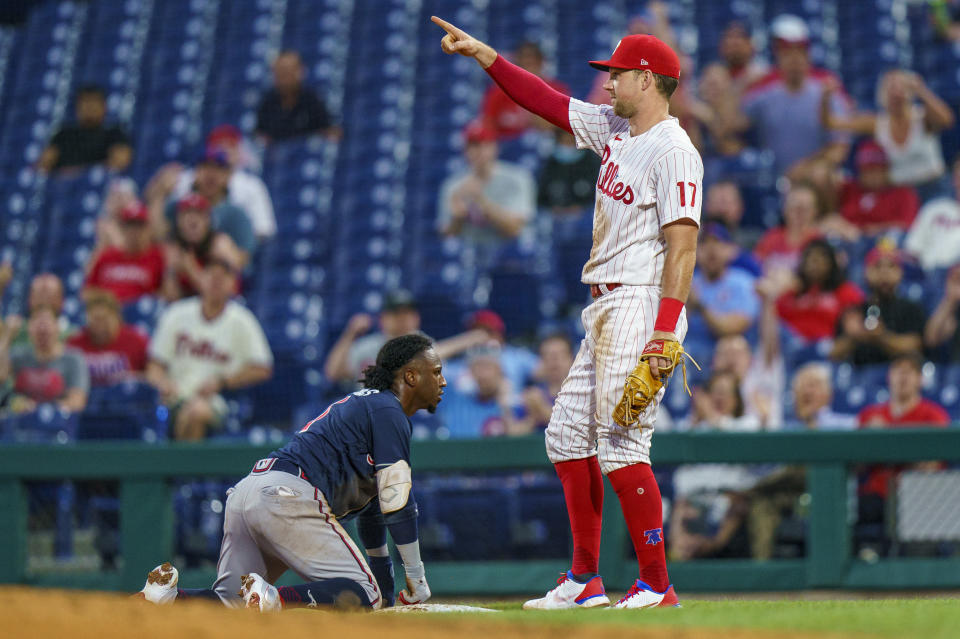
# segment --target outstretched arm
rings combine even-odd
[[[509,97],[526,110],[571,133],[573,132],[569,122],[569,109],[570,97],[555,90],[540,78],[505,60],[493,48],[440,18],[433,15],[430,19],[447,32],[441,41],[441,49],[448,54],[457,54],[474,58]]]

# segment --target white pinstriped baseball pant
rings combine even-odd
[[[584,309],[581,316],[586,333],[570,371],[555,402],[545,438],[548,457],[553,463],[596,456],[603,474],[637,463],[650,463],[649,455],[657,409],[664,394],[663,388],[641,418],[644,428],[623,429],[612,421],[612,412],[622,396],[626,376],[636,367],[642,349],[652,335],[661,295],[660,286],[629,286],[625,285],[601,296]],[[682,342],[687,330],[686,310],[681,313],[676,329],[677,338]]]

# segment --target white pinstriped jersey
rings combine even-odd
[[[571,98],[569,109],[569,121],[579,148],[589,148],[601,156],[602,163],[597,182],[591,254],[581,274],[584,284],[620,283],[630,285],[660,285],[663,271],[665,244],[661,228],[669,223],[687,217],[699,223],[701,212],[703,165],[699,154],[676,118],[670,117],[637,136],[630,136],[628,121],[615,115],[612,106],[590,104]]]

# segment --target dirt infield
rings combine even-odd
[[[437,639],[455,636],[460,638],[494,636],[498,639],[555,638],[562,631],[569,632],[570,628],[556,622],[540,623],[534,614],[519,621],[513,613],[467,615],[457,614],[431,614],[383,615],[364,613],[334,613],[311,610],[295,610],[272,614],[229,610],[212,603],[192,602],[162,608],[113,594],[6,587],[0,589],[3,605],[0,609],[0,625],[3,637],[55,637],[67,639],[110,639],[117,638],[152,639],[199,639],[221,637],[253,639],[275,637],[341,636],[386,639]],[[757,639],[769,637],[804,639],[828,636],[821,633],[759,630],[658,627],[653,625],[604,624],[577,628],[577,635],[607,639],[641,635],[646,639],[715,639],[719,634],[726,639]],[[619,614],[590,611],[591,615]]]

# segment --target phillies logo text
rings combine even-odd
[[[601,160],[602,165],[598,179],[597,186],[598,190],[616,200],[622,200],[624,204],[631,204],[635,198],[634,193],[630,187],[621,182],[614,183],[617,177],[620,166],[612,162],[608,163],[611,152],[610,147],[605,145]]]

